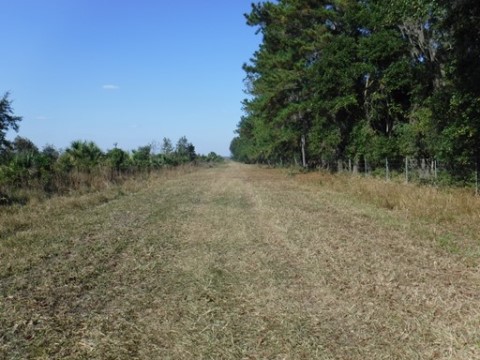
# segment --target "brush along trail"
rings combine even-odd
[[[228,163],[215,168],[203,169],[172,177],[153,178],[134,191],[119,193],[92,194],[77,198],[58,198],[16,209],[3,210],[0,224],[0,358],[11,359],[480,359],[480,279],[478,255],[454,251],[439,240],[434,222],[409,216],[406,211],[388,209],[341,191],[307,174],[292,176],[285,171]]]

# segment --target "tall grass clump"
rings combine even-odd
[[[441,225],[459,228],[465,223],[478,224],[480,219],[480,197],[472,196],[471,189],[456,187],[440,187],[415,183],[406,183],[399,177],[387,181],[374,177],[353,176],[345,173],[330,173],[321,171],[299,175],[298,179],[302,182],[316,183],[333,191],[355,197],[361,203],[369,203],[377,207],[398,212],[415,219],[431,222]]]

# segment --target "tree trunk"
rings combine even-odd
[[[305,169],[307,166],[306,161],[305,146],[306,144],[305,135],[302,135],[301,139],[301,143],[302,161],[302,165]]]
[[[354,174],[358,174],[359,170],[359,160],[357,159],[355,159],[353,167],[353,172]]]

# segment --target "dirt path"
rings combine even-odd
[[[361,203],[346,195],[316,184],[303,183],[281,171],[229,163],[221,167],[202,170],[173,179],[159,181],[132,195],[123,195],[94,206],[73,207],[42,220],[32,217],[30,226],[5,234],[0,244],[0,260],[4,263],[0,275],[0,358],[173,359],[480,359],[480,278],[478,259],[468,261],[441,249],[425,235],[426,230],[384,209]]]

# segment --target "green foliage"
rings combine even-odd
[[[49,144],[40,151],[31,140],[21,137],[16,137],[5,150],[3,156],[3,161],[0,165],[0,205],[28,199],[20,192],[36,190],[45,193],[65,192],[74,189],[87,189],[114,181],[121,180],[130,175],[140,174],[154,170],[194,162],[197,157],[194,146],[184,137],[180,138],[175,149],[171,145],[171,141],[165,138],[161,154],[153,154],[152,145],[141,146],[130,153],[116,147],[104,153],[93,141],[74,141],[65,151],[59,151]],[[200,158],[204,161],[210,163],[218,163],[224,159],[213,152]]]
[[[101,149],[93,142],[81,141],[78,140],[71,143],[70,147],[65,150],[65,155],[66,159],[71,165],[74,168],[78,171],[89,172],[94,168],[99,165],[104,155]]]
[[[146,145],[148,146],[142,146],[132,152],[132,159],[133,165],[137,167],[137,169],[150,169],[152,164],[152,149],[150,145]]]
[[[206,157],[206,161],[210,163],[220,163],[224,162],[224,158],[223,157],[219,155],[214,152],[210,152]]]
[[[183,135],[177,142],[175,149],[174,160],[175,158],[176,162],[181,164],[186,163],[192,161],[194,161],[196,157],[195,148],[193,144],[189,142],[187,138]]]
[[[7,131],[11,129],[18,132],[19,123],[22,119],[21,117],[15,116],[13,110],[12,106],[12,102],[9,98],[9,94],[7,91],[0,100],[0,160],[1,162],[6,152],[10,147],[10,142],[6,140],[6,135]]]
[[[17,153],[18,154],[23,153],[36,154],[40,153],[37,147],[32,141],[28,139],[23,137],[17,136],[14,140],[12,144],[13,152]]]
[[[125,170],[130,166],[131,162],[129,154],[125,151],[116,147],[108,151],[105,156],[106,161],[109,167],[119,173]]]
[[[55,163],[58,157],[58,152],[52,147],[47,147],[41,153],[38,149],[29,139],[17,137],[12,143],[12,149],[9,153],[9,161],[0,166],[0,186],[5,185],[12,187],[27,187],[36,186],[41,188],[46,191],[51,191],[54,173],[54,169]]]
[[[169,138],[164,137],[162,142],[162,146],[161,151],[164,155],[168,157],[169,156],[174,152],[174,148],[172,142]]]

